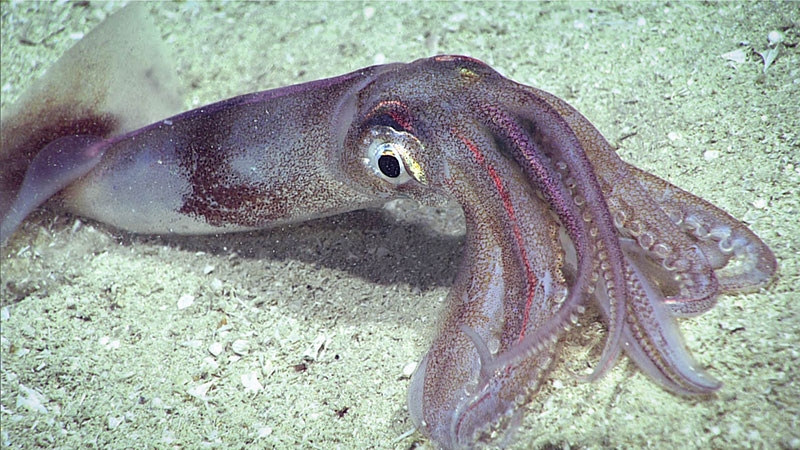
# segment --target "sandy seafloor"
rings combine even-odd
[[[591,316],[566,336],[560,362],[527,413],[511,448],[800,448],[800,316],[798,308],[800,215],[800,4],[796,3],[452,3],[184,3],[151,4],[155,23],[172,47],[189,104],[197,106],[238,94],[341,74],[375,63],[412,60],[441,53],[467,54],[482,60],[514,80],[545,89],[571,102],[602,131],[625,159],[707,199],[749,224],[772,247],[780,262],[778,282],[756,294],[725,296],[709,314],[680,322],[688,343],[703,366],[726,384],[712,398],[686,399],[666,393],[623,358],[605,379],[592,384],[580,384],[573,375],[596,362],[603,343],[604,325]],[[306,449],[431,448],[420,434],[395,440],[412,426],[406,409],[407,366],[421,359],[432,336],[460,254],[464,226],[456,210],[419,209],[405,202],[383,211],[364,211],[273,231],[206,237],[136,236],[63,214],[37,211],[2,252],[2,396],[0,444],[4,448],[294,448]],[[120,4],[2,3],[2,104],[7,105],[58,56]],[[784,34],[778,57],[765,71],[761,57],[773,29]],[[247,391],[241,377],[250,374],[264,387]],[[195,297],[191,307],[178,309],[179,298]],[[720,56],[741,49],[741,62]],[[215,342],[223,348],[216,358],[208,350]]]

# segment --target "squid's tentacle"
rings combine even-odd
[[[601,270],[605,279],[605,288],[614,301],[609,319],[609,335],[600,360],[594,371],[586,379],[590,381],[601,377],[614,363],[619,353],[628,294],[622,263],[623,256],[603,194],[598,185],[592,168],[574,133],[555,110],[538,97],[530,96],[527,107],[532,110],[527,118],[536,127],[548,133],[553,145],[558,149],[572,175],[578,179],[574,186],[580,189],[581,200],[577,200],[558,176],[546,151],[505,111],[493,105],[483,105],[493,132],[502,137],[511,148],[515,159],[523,167],[531,182],[538,187],[565,227],[576,249],[578,267],[573,285],[567,299],[558,313],[553,319],[533,333],[528,334],[519,344],[524,349],[534,350],[553,338],[569,323],[573,321],[586,295],[592,291],[593,256],[595,250],[591,244],[595,242]],[[494,359],[495,367],[501,367],[512,363],[513,352]]]

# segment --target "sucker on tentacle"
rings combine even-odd
[[[629,171],[666,212],[675,218],[676,225],[682,226],[697,239],[696,243],[709,260],[715,261],[713,266],[721,293],[751,292],[768,285],[772,280],[777,270],[777,263],[773,253],[751,230],[725,212],[706,201],[679,188],[638,168],[628,165]],[[726,267],[736,258],[743,259],[735,269]],[[699,312],[710,309],[711,305]]]
[[[648,369],[648,373],[655,378],[660,379],[664,385],[674,392],[686,395],[695,394],[708,394],[720,388],[721,384],[700,368],[689,353],[680,335],[675,321],[664,298],[648,280],[631,257],[644,251],[628,239],[623,241],[626,254],[626,267],[632,300],[628,305],[629,313],[626,324],[630,331],[627,344],[636,346],[639,352],[646,356],[645,361],[637,361],[641,367],[648,367],[651,363],[653,368]]]

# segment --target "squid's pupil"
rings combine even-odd
[[[386,176],[390,178],[397,178],[400,174],[400,164],[396,157],[388,155],[381,155],[378,160],[378,166],[381,172]]]

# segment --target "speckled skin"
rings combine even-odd
[[[697,367],[683,344],[673,316],[698,314],[712,307],[718,294],[750,290],[768,284],[777,269],[771,251],[744,225],[708,203],[621,161],[599,132],[573,108],[548,93],[510,81],[477,60],[458,56],[440,56],[408,63],[370,67],[335,78],[242,96],[200,108],[116,137],[57,141],[42,150],[75,146],[64,158],[84,158],[88,146],[93,151],[87,173],[68,183],[58,198],[68,210],[132,231],[152,233],[214,233],[266,227],[356,209],[402,195],[430,204],[450,196],[464,208],[467,225],[467,247],[436,338],[413,376],[409,392],[409,411],[418,428],[442,448],[468,448],[493,439],[515,422],[547,372],[559,334],[577,320],[587,302],[596,301],[609,319],[609,338],[592,380],[612,366],[621,348],[647,373],[666,388],[681,394],[707,394],[721,385]],[[399,166],[399,175],[389,175],[376,161]],[[23,190],[17,196],[33,196],[42,185]]]

